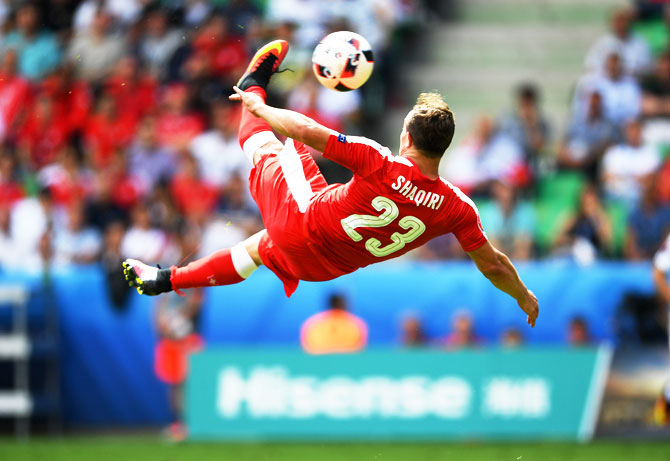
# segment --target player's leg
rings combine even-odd
[[[153,267],[134,259],[127,259],[123,264],[125,277],[131,286],[135,286],[140,294],[144,294],[152,296],[171,291],[189,288],[236,284],[246,279],[262,264],[258,249],[261,237],[265,234],[264,230],[230,248],[222,249],[210,255],[194,261],[183,267],[172,267],[168,269]]]
[[[251,60],[246,72],[236,84],[241,90],[255,93],[265,100],[266,96],[266,89],[271,77],[277,70],[287,53],[289,47],[287,41],[277,40],[267,44],[260,48]],[[278,154],[284,145],[277,139],[268,123],[261,118],[256,117],[243,108],[239,129],[239,142],[249,160],[255,165],[263,154]]]

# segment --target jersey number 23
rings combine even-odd
[[[355,229],[361,227],[375,228],[384,227],[390,224],[398,218],[399,212],[398,206],[390,199],[382,196],[378,196],[373,199],[371,203],[374,208],[381,213],[379,216],[353,214],[341,220],[342,227],[349,237],[356,242],[362,241],[363,237]],[[423,234],[426,229],[425,225],[419,218],[412,216],[405,216],[398,221],[398,225],[407,231],[403,233],[395,232],[390,236],[392,243],[383,246],[381,241],[375,238],[370,238],[366,240],[365,247],[371,254],[377,257],[384,257],[402,249],[408,243],[413,241]]]

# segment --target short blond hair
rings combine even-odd
[[[436,92],[420,93],[412,110],[412,116],[407,125],[407,130],[411,136],[415,147],[423,152],[430,157],[441,157],[451,143],[454,134],[455,126],[454,117],[449,105],[445,102],[440,94]]]

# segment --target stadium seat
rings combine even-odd
[[[538,183],[538,198],[535,203],[537,218],[536,242],[543,253],[550,249],[564,221],[575,209],[585,182],[584,176],[580,173],[572,172],[562,172],[540,179]]]
[[[627,226],[628,212],[626,206],[620,203],[613,202],[606,205],[606,211],[610,219],[613,231],[613,246],[612,250],[614,256],[622,255]]]
[[[585,179],[582,173],[576,172],[559,172],[552,175],[541,178],[538,183],[538,194],[539,200],[557,202],[572,206],[576,206],[583,187],[585,183]]]

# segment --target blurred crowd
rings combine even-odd
[[[408,53],[407,36],[427,15],[420,0],[217,0],[55,0],[32,2],[0,1],[0,269],[39,272],[48,267],[102,261],[112,284],[125,285],[117,267],[126,256],[168,265],[230,246],[263,227],[246,185],[250,167],[237,142],[240,107],[226,99],[256,48],[270,39],[285,38],[292,46],[284,66],[291,70],[274,76],[269,102],[299,111],[337,130],[374,136],[374,120],[388,107],[404,103],[395,84],[399,66],[390,66]],[[584,75],[576,83],[566,133],[556,133],[542,109],[541,89],[537,84],[525,83],[516,89],[516,106],[497,120],[483,116],[465,142],[449,149],[444,175],[475,198],[491,241],[516,259],[572,257],[585,264],[599,258],[649,259],[670,229],[670,44],[670,7],[620,8],[612,13],[609,30],[586,51]],[[319,85],[309,69],[312,48],[327,32],[345,29],[361,32],[373,45],[376,67],[371,80],[359,91],[338,94]],[[447,235],[408,256],[436,259],[464,257],[453,238]],[[313,152],[328,182],[346,182],[351,173]]]
[[[323,310],[306,319],[301,327],[300,340],[303,350],[312,354],[323,354],[360,352],[368,346],[368,326],[363,318],[350,311],[347,297],[341,293],[332,293],[329,298],[327,305]],[[398,344],[408,348],[420,348],[429,347],[450,350],[494,346],[477,333],[478,326],[471,310],[464,307],[452,311],[447,325],[436,325],[415,312],[406,312],[400,317]],[[567,345],[575,347],[582,347],[595,344],[587,319],[579,315],[575,315],[566,320],[564,340]],[[525,339],[521,329],[514,327],[510,327],[502,330],[497,344],[507,348],[516,348],[525,345]]]
[[[274,104],[296,109],[340,131],[358,131],[370,113],[365,107],[384,107],[395,102],[387,99],[393,79],[385,63],[389,46],[420,17],[421,5],[410,0],[332,0],[326,4],[313,0],[105,0],[24,2],[0,0],[0,266],[3,270],[42,271],[45,267],[102,261],[113,279],[123,258],[131,257],[167,265],[229,246],[262,228],[260,217],[247,189],[250,167],[239,146],[236,134],[241,107],[227,98],[257,48],[270,39],[284,38],[292,44],[284,67],[291,69],[275,76],[269,97]],[[311,72],[311,53],[316,43],[329,32],[345,29],[363,32],[375,49],[376,73],[363,92],[337,93],[319,86]],[[317,159],[329,181],[346,181],[349,173],[324,159]]]
[[[556,132],[542,108],[541,85],[529,82],[519,85],[515,94],[515,107],[497,120],[487,116],[481,117],[464,143],[451,149],[444,168],[446,177],[473,196],[479,205],[483,224],[493,242],[516,259],[544,257],[568,257],[587,264],[599,258],[650,259],[670,230],[670,69],[670,6],[666,2],[639,2],[634,6],[615,9],[609,19],[609,30],[584,53],[584,74],[576,81],[565,132]],[[449,238],[441,244],[429,246],[422,256],[436,258],[458,254]]]

